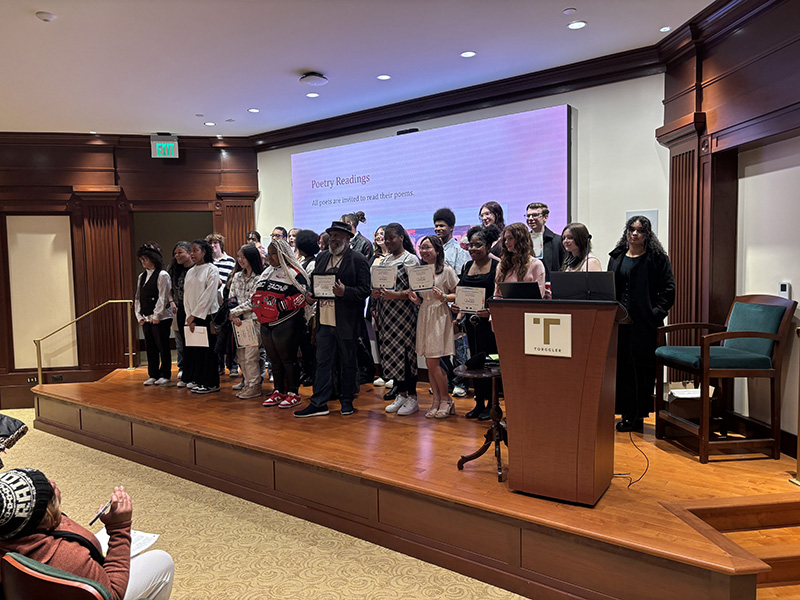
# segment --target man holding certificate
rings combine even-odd
[[[312,274],[312,294],[307,294],[307,302],[312,303],[319,302],[316,335],[317,346],[316,353],[317,368],[313,394],[309,406],[293,413],[298,418],[329,415],[327,404],[332,394],[336,348],[339,352],[341,372],[341,414],[346,415],[354,413],[353,402],[358,387],[357,372],[356,345],[363,317],[365,300],[370,295],[370,269],[366,258],[361,254],[352,250],[349,244],[353,232],[347,223],[335,221],[326,231],[329,236],[329,249],[323,251],[317,256],[315,268]]]

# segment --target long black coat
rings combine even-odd
[[[364,312],[365,301],[371,292],[370,268],[366,258],[360,253],[348,247],[345,252],[335,277],[345,285],[345,292],[343,296],[335,298],[335,313],[337,333],[341,339],[353,339],[358,337],[361,330]],[[325,274],[331,254],[329,250],[325,250],[317,255],[315,266],[313,274]],[[320,320],[317,319],[317,328]]]
[[[543,252],[542,261],[545,267],[547,280],[549,281],[549,275],[551,271],[560,271],[566,252],[562,244],[561,237],[545,226],[543,234]]]

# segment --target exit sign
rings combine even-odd
[[[179,153],[177,136],[170,136],[150,135],[151,151],[151,158],[179,158]]]

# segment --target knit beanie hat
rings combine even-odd
[[[53,494],[53,490],[48,479],[41,471],[27,468],[23,469],[15,469],[0,473],[0,539],[9,539],[27,534],[34,530],[41,522],[45,514],[49,502]]]

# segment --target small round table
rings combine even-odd
[[[501,374],[499,367],[494,367],[475,369],[467,369],[465,365],[460,365],[454,369],[455,375],[475,380],[480,379],[492,379],[492,393],[490,415],[492,422],[484,436],[486,441],[478,450],[471,454],[460,458],[457,464],[458,469],[462,470],[465,463],[473,460],[483,455],[494,442],[495,445],[495,454],[497,462],[498,481],[502,482],[505,478],[501,460],[501,442],[508,446],[508,436],[505,421],[502,421],[503,413],[499,403],[497,389],[497,382]]]

